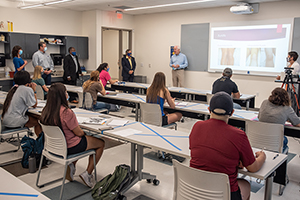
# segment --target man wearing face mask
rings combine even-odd
[[[74,47],[69,47],[68,52],[70,53],[66,56],[65,56],[63,64],[64,74],[63,76],[64,84],[72,85],[76,85],[77,79],[78,77],[79,79],[79,75],[83,75],[81,71],[81,70],[77,55],[76,56],[76,51]],[[74,103],[78,103],[73,96],[70,98],[70,102]]]
[[[45,81],[46,86],[47,85],[51,85],[51,73],[54,68],[53,60],[51,59],[50,55],[46,53],[47,47],[45,42],[39,42],[38,45],[39,50],[33,54],[32,61],[33,67],[39,66],[38,65],[43,67],[44,71],[42,75],[42,77]]]
[[[132,57],[132,53],[131,49],[127,49],[125,53],[127,53],[123,56],[122,61],[122,73],[123,81],[126,81],[133,82],[134,76],[134,72],[136,67],[136,63],[134,57]]]

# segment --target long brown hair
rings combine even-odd
[[[32,79],[34,80],[39,79],[43,78],[41,77],[41,73],[42,67],[38,65],[34,68],[34,74]]]
[[[68,104],[68,102],[66,98],[66,87],[61,83],[53,83],[49,89],[47,97],[47,102],[45,107],[43,108],[40,121],[41,121],[41,123],[45,125],[58,126],[62,128],[61,124],[60,113],[61,106],[62,106],[66,109],[69,109]]]
[[[31,81],[30,74],[26,71],[21,70],[23,71],[19,71],[14,75],[14,79],[15,84],[9,91],[4,102],[3,108],[2,117],[3,118],[9,107],[11,103],[13,96],[18,88],[18,86],[23,85],[27,85],[25,84],[31,83]]]
[[[151,85],[147,90],[146,102],[157,102],[157,96],[159,96],[161,90],[162,92],[163,90],[164,98],[165,98],[166,89],[165,82],[165,74],[162,72],[157,72],[155,75]]]
[[[271,95],[270,95],[268,100],[272,103],[276,105],[283,106],[290,106],[291,102],[290,104],[290,98],[286,90],[283,89],[278,87],[279,88],[275,88],[272,92]]]
[[[92,71],[90,77],[90,79],[85,82],[84,82],[83,86],[82,86],[84,90],[88,90],[93,83],[98,82],[99,82],[99,71],[95,70],[97,71]]]

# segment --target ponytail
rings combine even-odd
[[[3,118],[9,107],[13,96],[16,91],[18,87],[18,85],[16,85],[12,87],[9,91],[4,102],[3,108],[2,117]]]

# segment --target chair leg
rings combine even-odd
[[[43,159],[44,155],[42,154],[39,166],[38,174],[36,184],[37,187],[40,188],[44,186],[45,185],[40,185],[38,184],[40,176],[42,164]]]
[[[97,179],[96,166],[96,159],[95,155],[96,155],[94,152],[93,157],[94,167],[95,181],[95,185],[97,183]]]
[[[61,187],[60,196],[59,200],[61,200],[63,196],[64,185],[65,183],[66,175],[68,164],[65,164],[64,174],[63,177],[62,186]]]
[[[20,149],[21,143],[19,133],[17,133],[18,145],[18,150],[17,148],[16,152]]]

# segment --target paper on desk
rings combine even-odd
[[[124,120],[114,119],[107,124],[109,126],[124,126],[127,122],[128,124],[128,120]]]
[[[106,123],[107,119],[99,117],[89,117],[91,118],[83,117],[77,117],[78,123],[85,124],[87,124],[102,125]]]
[[[46,103],[46,101],[42,100],[37,100],[37,104],[38,102],[37,107],[45,107]]]
[[[188,102],[175,102],[175,106],[183,107],[188,105]]]
[[[128,129],[125,129],[114,132],[113,133],[120,136],[126,137],[130,135],[132,135],[142,133],[142,131],[130,128],[126,128]]]

